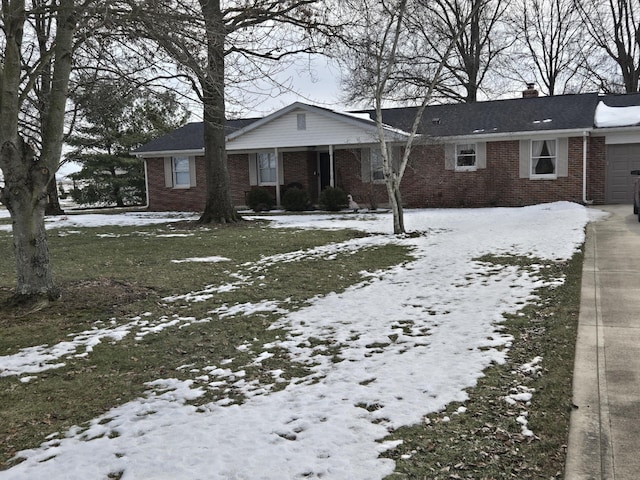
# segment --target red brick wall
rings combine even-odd
[[[185,189],[178,189],[165,186],[164,158],[158,158],[146,159],[147,167],[149,210],[156,211],[203,211],[206,201],[206,192],[204,162],[202,157],[196,157],[196,187]]]
[[[587,174],[588,178],[587,193],[587,200],[591,200],[596,204],[605,204],[605,188],[606,166],[606,146],[604,137],[591,137],[588,146],[588,157]]]
[[[519,206],[558,201],[582,202],[583,137],[569,138],[568,176],[548,180],[519,178],[519,140],[487,142],[487,168],[460,172],[445,169],[444,150],[443,145],[415,146],[402,181],[401,188],[403,203],[406,207],[462,207]],[[372,195],[377,198],[378,204],[387,202],[388,198],[384,184],[361,183],[360,150],[346,150],[336,152],[337,186],[352,194],[355,200],[363,206],[367,206]],[[588,155],[591,155],[588,171],[589,176],[588,197],[598,203],[604,202],[604,142],[594,137],[588,144]]]
[[[457,172],[445,169],[444,150],[443,145],[415,146],[400,187],[405,207],[459,207],[520,206],[561,200],[582,202],[583,137],[569,138],[569,176],[550,180],[519,179],[519,144],[518,140],[508,141],[488,142],[486,148],[487,168],[471,171]],[[204,207],[206,194],[204,164],[203,158],[199,156],[196,160],[197,186],[191,189],[175,189],[165,187],[163,158],[148,160],[150,210],[189,210],[200,211]],[[384,183],[363,182],[361,178],[361,148],[334,151],[336,185],[352,195],[363,208],[373,205],[380,206],[389,203]],[[283,153],[284,186],[293,182],[302,184],[313,200],[317,199],[317,153],[304,151]],[[597,203],[604,203],[605,167],[605,144],[602,136],[588,139],[588,175],[587,198]],[[249,184],[248,154],[230,154],[227,159],[233,201],[236,206],[246,205],[246,193],[256,187]],[[275,197],[275,187],[271,192]]]

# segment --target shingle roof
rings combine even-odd
[[[621,106],[640,105],[640,94],[611,95],[601,96],[595,93],[544,97],[522,98],[481,102],[469,104],[450,104],[427,106],[418,133],[436,138],[440,137],[520,133],[529,133],[545,131],[591,129],[594,125],[594,115],[597,104],[602,99],[608,106]],[[135,151],[137,153],[171,151],[203,150],[203,123],[199,122],[188,124],[170,133],[151,141]],[[392,127],[406,132],[410,129],[417,107],[383,109],[383,122]],[[225,133],[228,135],[263,119],[259,118],[228,120]],[[362,110],[352,113],[369,113],[373,119],[373,110]]]
[[[598,94],[585,94],[513,99],[482,102],[467,104],[451,104],[428,106],[425,110],[418,133],[436,137],[482,134],[489,134],[519,132],[532,132],[553,130],[593,128],[594,113],[598,100]],[[416,112],[416,107],[388,109],[383,111],[383,122],[396,128],[408,130]]]
[[[185,125],[171,132],[153,140],[135,150],[134,153],[170,151],[181,151],[202,150],[204,147],[204,126],[203,122],[193,122]],[[260,119],[258,118],[227,120],[226,127],[226,135],[238,130]]]

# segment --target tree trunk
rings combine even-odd
[[[56,179],[54,175],[48,185],[47,194],[47,202],[45,210],[45,215],[47,216],[64,215],[65,213],[60,204],[58,192]]]
[[[230,184],[227,165],[225,130],[226,121],[224,87],[225,81],[224,72],[224,56],[225,28],[219,0],[200,0],[206,27],[208,61],[206,77],[201,80],[203,92],[204,120],[204,155],[206,170],[207,192],[206,205],[198,223],[236,223],[240,218],[232,203],[230,191]]]
[[[390,205],[391,205],[393,216],[393,222],[394,234],[405,234],[406,232],[404,224],[403,211],[399,182],[387,181],[386,183]]]
[[[46,297],[51,300],[59,298],[59,292],[53,281],[49,259],[49,251],[44,222],[44,214],[47,201],[47,186],[53,174],[38,161],[34,161],[33,149],[19,138],[18,145],[8,142],[3,145],[0,154],[2,161],[10,165],[31,165],[27,168],[8,169],[5,173],[5,187],[2,192],[2,199],[11,214],[17,277],[17,284],[15,294],[18,301],[40,297]]]

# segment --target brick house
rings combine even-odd
[[[563,200],[581,203],[631,203],[633,179],[628,171],[640,168],[640,94],[615,95],[582,94],[539,98],[531,88],[523,93],[523,98],[464,104],[434,105],[426,109],[401,187],[405,207],[457,207],[518,206]],[[386,204],[387,196],[382,177],[380,152],[377,142],[377,130],[370,111],[343,113],[301,103],[294,103],[266,117],[227,121],[227,148],[232,200],[239,207],[246,205],[246,195],[253,188],[268,188],[278,202],[285,187],[290,184],[302,186],[314,201],[325,186],[337,186],[351,194],[362,207]],[[206,194],[202,123],[190,123],[139,148],[135,153],[145,161],[149,210],[202,210]],[[410,107],[383,110],[384,134],[394,159],[399,157],[416,109]]]

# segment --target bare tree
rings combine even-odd
[[[445,62],[445,73],[448,78],[440,83],[437,89],[439,94],[447,99],[469,103],[476,102],[486,76],[491,73],[493,63],[512,42],[504,33],[504,29],[501,24],[512,0],[433,0],[425,11],[430,12],[425,19],[434,36],[425,37],[448,44],[455,38],[455,47]],[[441,46],[434,45],[432,40],[430,47],[436,51],[447,51]]]
[[[626,93],[639,92],[640,80],[640,2],[636,0],[611,0],[607,2],[602,2],[598,0],[575,0],[575,5],[588,31],[596,46],[607,54],[617,65],[622,80],[621,85]],[[601,88],[606,91],[619,90],[609,77],[601,76],[603,81]],[[596,67],[594,72],[599,73]]]
[[[373,100],[378,134],[377,139],[381,152],[384,178],[390,205],[393,211],[394,233],[401,234],[405,231],[400,185],[416,140],[424,111],[438,87],[442,84],[448,60],[470,18],[478,12],[472,9],[461,22],[456,34],[440,38],[425,26],[445,19],[442,11],[421,0],[392,0],[388,1],[364,0],[352,0],[347,3],[352,12],[359,12],[359,23],[346,43],[346,50],[343,54],[344,64],[350,75],[345,84],[350,100]],[[390,101],[410,102],[417,106],[412,122],[407,126],[402,144],[402,158],[394,163],[388,147],[388,132],[383,121],[383,105]]]
[[[533,82],[540,85],[543,94],[550,95],[580,91],[590,85],[589,76],[585,74],[585,60],[590,57],[593,49],[574,4],[574,0],[519,0],[510,11],[510,27],[516,41],[512,54],[509,58],[509,73],[523,84]]]
[[[131,17],[148,38],[155,42],[180,71],[187,74],[191,85],[202,103],[204,115],[204,152],[206,168],[207,197],[200,223],[223,223],[236,222],[239,217],[231,201],[225,149],[226,98],[230,88],[241,86],[254,79],[266,80],[280,67],[282,61],[296,54],[316,51],[311,33],[323,26],[323,10],[327,8],[326,3],[316,0],[299,0],[282,2],[271,0],[260,0],[229,2],[223,4],[218,0],[176,0],[172,1],[130,1]]]
[[[61,152],[66,98],[71,69],[73,39],[77,24],[77,14],[74,0],[60,0],[55,7],[46,10],[55,23],[55,42],[45,55],[38,54],[31,65],[23,65],[23,59],[28,58],[29,49],[25,37],[25,25],[31,12],[27,12],[24,0],[3,0],[1,14],[4,49],[0,96],[0,166],[4,175],[4,186],[0,191],[2,202],[8,209],[12,217],[17,276],[16,296],[23,299],[38,296],[56,298],[58,293],[51,274],[48,245],[44,224],[44,212],[46,204],[48,183],[54,178]],[[33,89],[41,67],[49,61],[53,62],[51,85],[43,118],[40,154],[37,158],[34,149],[18,130],[21,105],[28,92]]]

